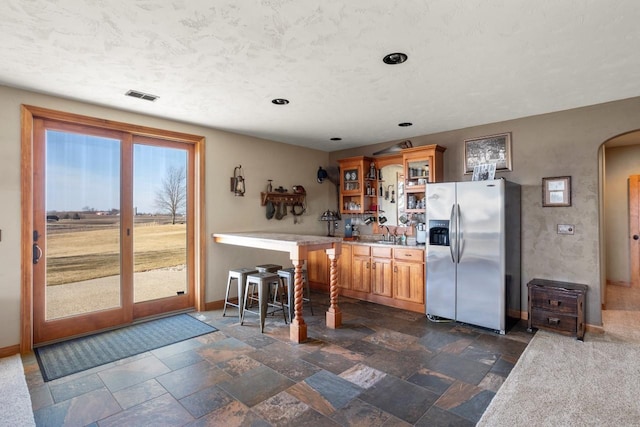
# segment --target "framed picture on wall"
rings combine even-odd
[[[542,201],[543,207],[566,207],[571,206],[571,176],[564,176],[562,177],[550,177],[542,178]]]
[[[464,174],[472,174],[475,166],[489,163],[496,165],[496,171],[512,171],[511,148],[511,133],[505,133],[464,140]]]

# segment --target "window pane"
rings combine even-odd
[[[183,294],[187,293],[187,226],[186,221],[187,183],[187,150],[139,144],[134,144],[134,151],[134,261],[134,302],[141,302]]]
[[[49,320],[121,306],[120,257],[120,141],[116,139],[46,130],[46,174],[45,178],[47,226],[46,247],[46,318]]]

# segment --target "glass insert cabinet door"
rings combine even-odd
[[[338,161],[340,168],[340,209],[342,213],[353,214],[359,214],[370,212],[372,203],[375,204],[375,196],[377,189],[377,184],[375,164],[373,159],[361,156],[352,158],[342,159]],[[370,167],[373,171],[373,178],[370,174]],[[372,163],[375,166],[371,167]]]
[[[344,172],[344,176],[343,189],[344,192],[356,192],[360,191],[361,185],[359,180],[361,176],[360,170],[358,168],[354,169],[349,169]]]

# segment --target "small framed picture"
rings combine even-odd
[[[562,177],[550,177],[542,178],[542,201],[543,207],[567,207],[571,206],[571,176],[564,176]]]
[[[474,166],[473,174],[472,177],[472,181],[476,181],[491,180],[495,179],[496,165],[495,163],[485,163],[487,164],[482,164]]]

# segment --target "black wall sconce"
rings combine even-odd
[[[243,177],[242,165],[238,165],[240,166],[234,168],[233,176],[231,179],[231,190],[235,196],[244,196],[245,192],[245,181]]]

